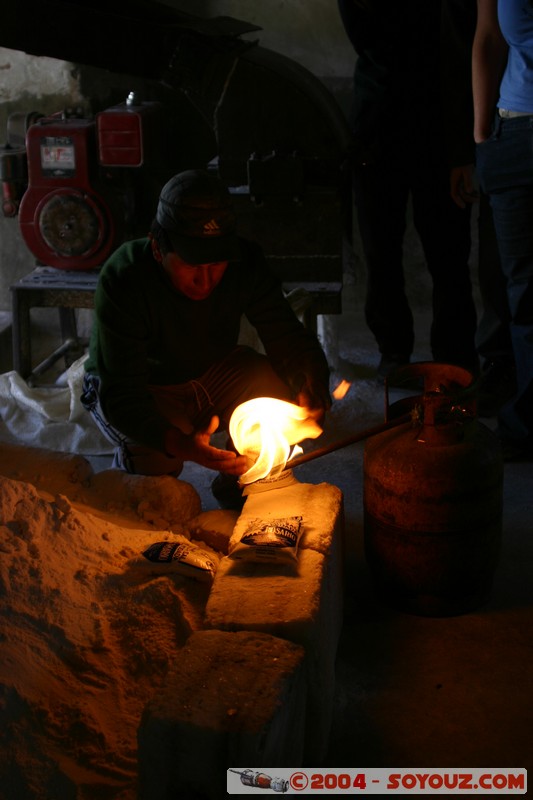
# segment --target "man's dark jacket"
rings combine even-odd
[[[229,263],[221,281],[207,299],[200,301],[190,300],[175,289],[161,265],[153,257],[148,238],[126,242],[111,256],[102,269],[95,297],[95,321],[85,371],[100,376],[100,392],[103,410],[108,422],[134,441],[161,450],[169,423],[157,413],[148,388],[151,384],[162,385],[180,384],[199,377],[212,365],[228,354],[237,345],[243,313],[255,328],[275,369],[295,392],[300,388],[304,374],[312,374],[327,387],[329,371],[325,357],[316,337],[299,322],[282,292],[280,283],[267,266],[260,247],[241,238],[242,259]]]

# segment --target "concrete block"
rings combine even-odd
[[[250,494],[234,529],[233,538],[239,538],[252,520],[301,515],[303,528],[297,560],[294,565],[264,564],[222,558],[207,603],[205,617],[206,628],[230,631],[246,630],[263,632],[295,642],[305,648],[308,692],[304,759],[308,763],[319,764],[325,755],[330,732],[335,681],[335,657],[342,624],[342,546],[344,522],[342,492],[337,488],[328,484],[296,484]]]
[[[227,768],[287,766],[301,766],[304,736],[306,690],[303,649],[293,643],[262,633],[241,631],[232,633],[212,630],[193,633],[182,650],[180,658],[164,687],[145,708],[138,734],[139,748],[139,800],[163,800],[205,797],[217,800],[226,795]]]
[[[239,517],[239,512],[235,510],[219,509],[215,509],[202,512],[188,523],[188,527],[192,538],[196,540],[201,541],[223,554],[227,554],[229,541],[233,533],[235,525]]]

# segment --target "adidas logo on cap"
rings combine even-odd
[[[203,229],[203,234],[207,236],[210,235],[216,235],[220,234],[220,228],[217,222],[212,218],[210,221],[204,224]]]

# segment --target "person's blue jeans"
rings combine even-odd
[[[517,393],[501,410],[499,420],[501,437],[505,440],[522,445],[528,449],[533,448],[533,115],[508,119],[497,117],[491,137],[476,147],[476,166],[481,187],[489,196],[492,209],[502,268],[505,277],[510,317],[510,329],[517,374]]]
[[[510,321],[509,307],[507,297],[505,276],[502,272],[497,241],[489,199],[485,193],[481,191],[479,202],[478,231],[478,276],[482,307],[476,335],[476,346],[484,367],[488,367],[491,363],[495,362],[508,366],[510,375],[514,366],[514,357],[509,327]]]

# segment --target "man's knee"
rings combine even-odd
[[[212,401],[212,407],[219,416],[221,420],[222,427],[227,428],[233,410],[242,403],[258,397],[273,397],[288,401],[292,400],[290,390],[273,368],[269,360],[266,356],[246,347],[239,347],[217,368],[216,379],[207,385]]]
[[[267,356],[247,348],[242,355],[241,367],[243,382],[243,395],[246,395],[245,399],[250,399],[262,396],[268,396],[286,400],[291,400],[290,389],[273,368]]]

